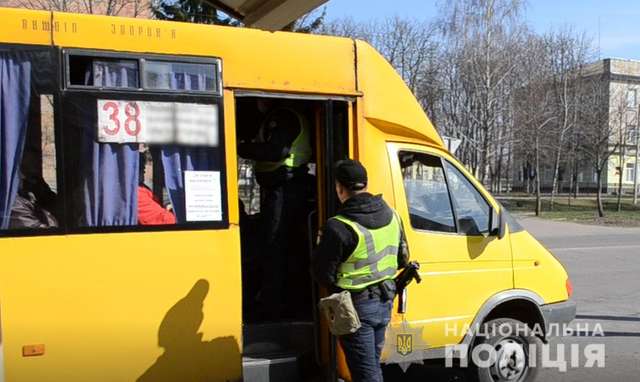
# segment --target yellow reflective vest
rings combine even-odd
[[[358,243],[352,254],[338,267],[337,286],[345,290],[358,291],[385,280],[392,280],[396,273],[398,265],[397,257],[401,235],[401,225],[395,212],[391,222],[385,226],[375,229],[367,229],[358,223],[339,215],[334,218],[350,226],[358,237]]]

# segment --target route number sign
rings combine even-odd
[[[157,102],[126,100],[97,100],[98,126],[98,141],[102,143],[136,143],[159,144],[172,144],[210,146],[214,147],[218,145],[218,132],[219,126],[217,105],[173,102]]]

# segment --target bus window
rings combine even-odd
[[[218,92],[218,73],[216,65],[212,64],[190,63],[151,60],[145,61],[144,70],[144,88],[170,91],[189,90],[203,92]]]
[[[88,87],[121,88],[135,89],[139,87],[139,65],[137,60],[127,59],[119,59],[87,56],[81,55],[68,55],[68,86]]]
[[[400,160],[411,225],[414,229],[442,232],[457,232],[450,198],[445,177],[445,173],[440,158],[421,153],[403,151],[398,154]]]
[[[459,224],[462,219],[471,220],[477,229],[478,233],[488,233],[492,227],[489,227],[491,209],[488,203],[468,179],[452,164],[448,161],[444,161],[447,175],[447,179],[454,203],[455,211]]]
[[[69,225],[81,228],[92,227],[127,227],[149,225],[164,225],[222,227],[226,224],[226,204],[225,175],[221,115],[222,97],[194,93],[207,91],[212,85],[212,77],[202,71],[193,71],[185,77],[185,65],[162,60],[163,84],[172,92],[156,93],[138,85],[138,67],[148,68],[151,62],[142,57],[138,58],[101,57],[89,55],[91,63],[84,62],[85,80],[84,87],[76,88],[70,81],[64,103],[65,113],[65,155],[68,173],[75,174],[71,178],[69,203],[75,214]],[[83,56],[68,54],[67,64],[71,66]],[[215,60],[211,60],[210,69],[215,73]],[[74,68],[69,67],[67,71],[73,79]]]
[[[32,51],[23,51],[19,49],[5,50],[0,46],[0,99],[3,109],[0,113],[0,180],[0,231],[13,230],[45,230],[57,228],[60,220],[57,181],[54,126],[54,98],[52,94],[44,94],[46,80],[39,69],[43,59],[46,60],[47,53]]]

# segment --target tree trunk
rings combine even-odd
[[[574,168],[575,178],[574,193],[573,198],[577,200],[577,195],[578,197],[580,183],[579,178],[579,170],[577,156],[576,156],[574,160]]]
[[[622,207],[622,191],[623,173],[625,169],[624,162],[624,158],[626,153],[624,147],[624,145],[622,145],[620,150],[619,159],[619,169],[617,197],[617,211],[621,213]]]
[[[636,205],[638,204],[638,191],[639,193],[638,187],[640,183],[639,181],[640,173],[639,175],[640,169],[640,162],[639,164],[640,156],[640,120],[637,123],[635,132],[636,142],[635,154],[634,169],[634,175],[633,198],[633,204]],[[639,111],[639,115],[638,119],[640,119],[640,113]]]
[[[571,202],[573,191],[575,185],[575,181],[577,181],[577,175],[574,170],[574,166],[573,163],[575,160],[575,156],[574,158],[573,153],[570,158],[570,161],[567,167],[568,168],[570,169],[569,178],[569,182],[570,182],[568,191],[568,195],[567,198],[569,207],[571,206]]]
[[[535,147],[535,187],[536,198],[535,215],[540,217],[541,213],[541,187],[539,159],[539,137],[536,136]]]
[[[602,168],[596,169],[597,179],[597,204],[598,216],[601,218],[605,217],[604,216],[604,211],[602,199],[602,176],[603,166]]]
[[[489,138],[487,131],[488,131],[488,127],[483,135],[482,150],[480,158],[480,174],[479,178],[482,184],[486,186],[486,179],[488,164]]]
[[[556,153],[554,164],[554,170],[553,174],[552,187],[550,201],[550,209],[553,210],[554,208],[554,202],[556,193],[557,193],[560,162],[564,137],[565,134],[563,130],[560,135],[558,146],[558,149]]]
[[[507,159],[506,170],[506,189],[509,194],[513,191],[512,168],[512,148],[511,148],[508,155]]]
[[[617,200],[616,209],[619,213],[622,209],[622,187],[623,173],[623,169],[621,165],[620,167],[618,179],[617,196]]]
[[[496,184],[497,192],[499,195],[502,191],[502,184],[503,158],[504,150],[502,146],[501,146],[499,150],[499,153],[497,165],[497,172],[496,170],[497,175]]]

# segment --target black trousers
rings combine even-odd
[[[306,224],[305,214],[307,199],[307,187],[303,178],[294,178],[283,182],[279,185],[261,188],[261,212],[263,232],[261,254],[263,272],[260,299],[261,311],[265,318],[276,320],[280,318],[286,305],[287,288],[289,256],[307,256],[304,252],[299,253],[292,244],[300,239],[296,237],[300,225]]]

